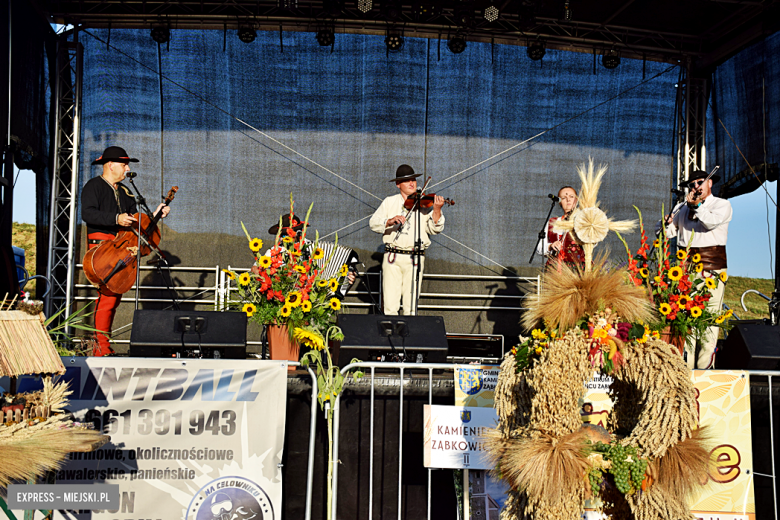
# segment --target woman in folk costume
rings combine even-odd
[[[549,222],[547,233],[544,238],[537,253],[545,255],[547,259],[546,264],[547,268],[558,266],[563,262],[572,267],[584,267],[585,255],[581,244],[571,232],[556,232],[553,225],[560,217],[552,217]],[[569,220],[578,203],[578,194],[571,186],[564,186],[558,191],[559,203],[564,214],[560,219]]]

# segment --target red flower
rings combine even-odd
[[[666,317],[667,321],[674,321],[676,318],[677,314],[676,310],[671,311]]]

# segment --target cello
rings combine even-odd
[[[84,273],[89,282],[101,292],[109,292],[115,294],[123,294],[133,287],[137,276],[137,255],[139,247],[141,256],[145,256],[156,250],[160,240],[160,231],[157,224],[162,215],[160,210],[155,216],[151,217],[145,213],[136,213],[134,216],[140,224],[141,236],[138,235],[138,224],[131,227],[122,227],[114,239],[104,241],[96,247],[88,250],[84,257],[83,262]],[[169,191],[164,201],[164,205],[169,205],[178,190],[178,186],[174,186]]]

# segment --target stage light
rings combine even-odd
[[[441,10],[437,4],[429,1],[419,1],[412,4],[412,16],[418,21],[426,21],[440,14]]]
[[[449,39],[447,45],[450,51],[454,54],[460,54],[466,49],[467,45],[466,41],[464,37],[460,35],[457,35]]]
[[[388,51],[394,52],[399,51],[403,48],[404,44],[404,39],[402,33],[393,29],[392,31],[388,31],[387,35],[385,39],[385,43]]]
[[[573,19],[573,15],[570,4],[569,0],[564,1],[564,7],[562,19],[566,21],[570,21]]]
[[[373,10],[373,0],[358,0],[358,3],[357,3],[359,11],[360,11],[365,14]]]
[[[465,3],[460,6],[454,10],[454,16],[456,24],[462,27],[469,27],[473,26],[474,22],[474,8],[473,4],[469,3]]]
[[[484,11],[483,15],[486,21],[491,22],[496,21],[499,17],[500,12],[498,8],[493,5],[489,5]]]
[[[325,47],[334,45],[335,39],[335,35],[332,29],[326,28],[318,31],[316,35],[316,39],[319,45]]]
[[[382,4],[382,13],[385,19],[391,21],[395,21],[401,19],[402,15],[402,7],[401,3],[397,0],[385,0]]]
[[[605,68],[609,69],[613,69],[617,68],[620,64],[620,56],[616,50],[612,49],[603,55],[602,56],[602,64]]]
[[[245,43],[249,43],[253,42],[256,38],[256,33],[252,27],[247,26],[239,27],[238,33],[238,37],[241,41]]]
[[[151,33],[151,38],[156,42],[160,44],[167,43],[170,39],[170,31],[167,27],[160,26],[152,28]]]
[[[529,58],[535,61],[541,60],[545,56],[546,52],[544,43],[538,41],[531,44],[527,47],[527,54]]]

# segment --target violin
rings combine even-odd
[[[151,219],[146,213],[136,213],[134,216],[141,225],[141,235],[139,239],[137,223],[130,227],[122,227],[113,240],[106,240],[96,247],[88,250],[82,262],[86,278],[100,291],[107,290],[115,294],[123,294],[129,290],[135,282],[138,267],[136,253],[140,246],[142,256],[150,254],[152,249],[156,250],[160,240],[160,231],[157,224],[162,215],[162,210]],[[164,205],[169,205],[173,200],[179,186],[173,186],[164,200]]]
[[[415,206],[415,202],[419,200],[419,205],[420,209],[428,209],[432,207],[434,202],[435,194],[431,193],[423,193],[419,195],[415,193],[409,196],[404,203],[404,209],[411,210]],[[454,205],[455,201],[450,199],[444,198],[445,205]]]

